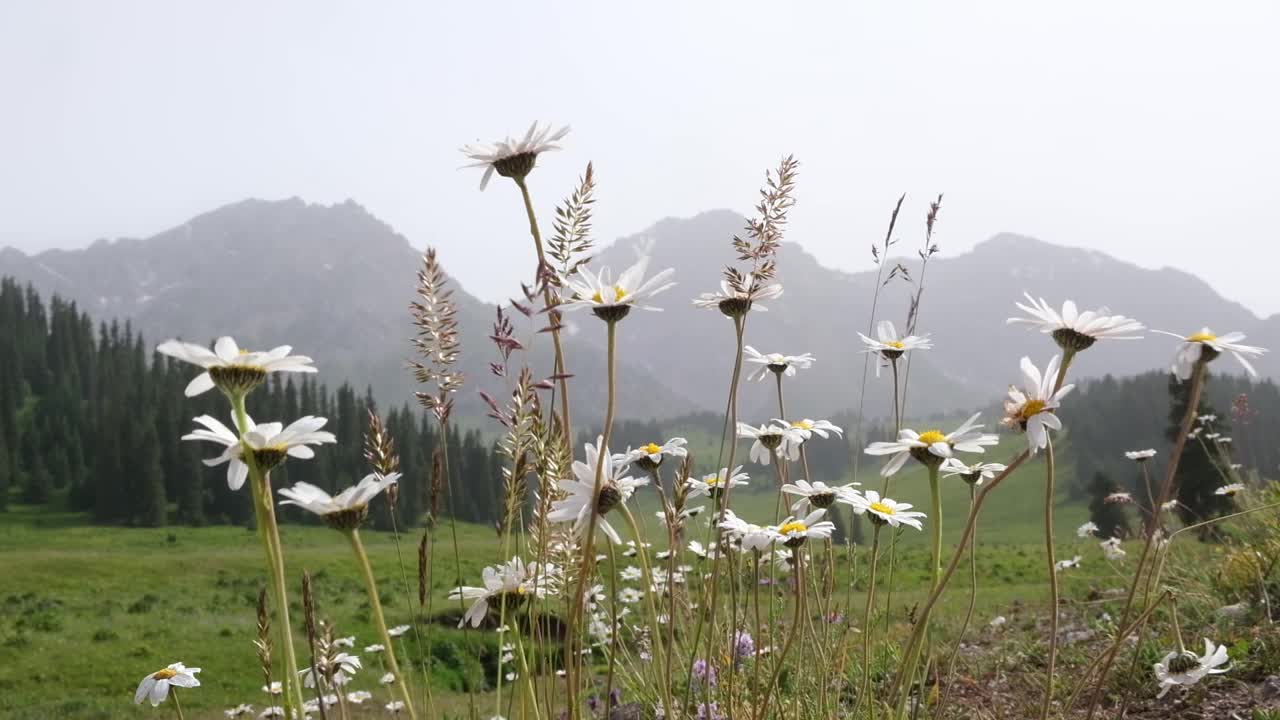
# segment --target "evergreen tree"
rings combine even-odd
[[[1124,537],[1129,533],[1128,517],[1125,513],[1123,505],[1116,503],[1107,503],[1105,498],[1116,491],[1115,486],[1109,478],[1101,472],[1096,472],[1088,487],[1090,520],[1097,525],[1099,536],[1103,538]]]
[[[1178,513],[1184,524],[1191,524],[1212,518],[1230,510],[1230,502],[1228,498],[1215,492],[1224,482],[1221,469],[1217,467],[1205,444],[1196,439],[1188,439],[1180,460],[1174,480],[1174,496],[1179,502]],[[1190,383],[1170,378],[1168,384],[1170,399],[1169,424],[1167,436],[1171,441],[1176,439],[1190,399]],[[1217,414],[1207,398],[1207,393],[1203,393],[1196,411],[1197,416]],[[1214,431],[1225,434],[1231,430],[1226,417],[1218,417],[1214,424]],[[1206,390],[1211,378],[1206,373],[1205,380]]]

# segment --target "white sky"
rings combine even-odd
[[[564,152],[545,156],[531,183],[545,219],[590,159],[599,176],[598,235],[605,240],[640,230],[660,218],[722,207],[749,210],[763,170],[791,151],[804,163],[791,235],[833,267],[864,269],[897,193],[908,192],[903,240],[914,247],[928,197],[946,192],[938,240],[950,255],[1003,230],[1098,249],[1148,267],[1168,265],[1194,272],[1261,314],[1280,311],[1273,270],[1280,255],[1273,207],[1280,192],[1280,3],[1271,2],[869,2],[813,3],[743,2],[525,2],[7,2],[0,9],[0,242],[27,250],[83,245],[98,237],[151,235],[219,205],[249,196],[331,202],[353,197],[418,244],[437,244],[448,267],[468,289],[492,300],[511,295],[532,252],[514,187],[505,179],[478,193],[479,171],[460,171],[459,144],[522,132],[533,119],[573,124]]]

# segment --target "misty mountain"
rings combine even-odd
[[[328,206],[292,199],[275,202],[248,200],[205,213],[176,228],[145,239],[100,240],[82,250],[50,250],[30,256],[11,248],[0,250],[0,273],[74,300],[95,317],[129,319],[152,341],[178,335],[198,343],[228,333],[252,348],[288,342],[313,357],[330,383],[370,384],[382,402],[400,404],[415,390],[404,364],[411,355],[409,314],[420,253],[402,236],[352,201]],[[931,334],[936,350],[916,354],[911,370],[909,414],[990,405],[1017,376],[1017,360],[1026,353],[1042,365],[1054,350],[1047,338],[1005,322],[1024,290],[1057,303],[1070,296],[1082,307],[1107,306],[1156,328],[1188,333],[1205,324],[1219,331],[1242,330],[1257,344],[1272,348],[1280,338],[1280,315],[1262,321],[1191,274],[1169,269],[1147,270],[1094,251],[1063,247],[1012,234],[1000,234],[961,255],[935,255],[927,270],[918,331]],[[677,285],[657,300],[665,313],[632,312],[619,331],[619,418],[666,417],[723,408],[732,358],[732,324],[717,312],[693,308],[689,299],[718,286],[722,266],[734,258],[728,241],[746,222],[733,211],[710,211],[688,219],[668,219],[604,249],[592,263],[620,270],[634,260],[637,244],[650,248],[652,268],[675,267]],[[865,332],[877,283],[875,272],[845,273],[824,267],[795,243],[783,243],[778,272],[786,293],[749,317],[746,341],[762,352],[813,353],[818,362],[786,386],[789,415],[819,417],[856,407],[865,364],[857,331]],[[576,384],[574,406],[578,418],[597,418],[603,413],[604,325],[588,313],[567,315],[566,356]],[[488,373],[494,307],[456,288],[467,388],[459,396],[459,415],[479,415],[478,387],[500,395],[503,382]],[[1173,340],[1152,335],[1147,340],[1106,342],[1080,357],[1077,375],[1131,374],[1168,365]],[[741,418],[758,422],[777,414],[773,386],[767,382],[743,389]],[[896,280],[881,288],[877,316],[903,324],[911,288]],[[876,378],[873,366],[867,373],[867,412],[879,415],[887,405],[888,377]],[[549,350],[534,354],[533,363],[547,371]],[[918,260],[902,259],[918,280]],[[1237,372],[1226,357],[1214,369]],[[858,241],[850,252],[868,252],[868,242]],[[1273,363],[1263,361],[1259,369],[1274,376]]]

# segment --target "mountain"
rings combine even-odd
[[[199,342],[227,333],[253,348],[286,341],[313,357],[331,383],[370,384],[382,402],[401,403],[415,388],[404,366],[411,353],[408,313],[421,254],[402,236],[352,201],[328,206],[296,200],[248,200],[209,212],[151,238],[98,241],[83,250],[51,250],[30,256],[11,248],[0,250],[0,273],[74,300],[99,319],[127,318],[153,341],[177,335]],[[1225,299],[1193,275],[1170,269],[1146,270],[1098,252],[1058,246],[1014,234],[1000,234],[960,255],[936,255],[927,268],[919,329],[930,334],[937,350],[917,353],[911,369],[910,412],[945,411],[991,404],[1017,376],[1017,359],[1026,353],[1043,365],[1053,346],[1039,334],[1004,324],[1024,290],[1057,303],[1068,296],[1084,307],[1108,306],[1157,328],[1189,333],[1204,324],[1222,331],[1240,329],[1259,345],[1274,348],[1280,339],[1280,315],[1260,320],[1241,305]],[[665,313],[632,313],[619,331],[618,417],[666,417],[723,408],[732,353],[732,325],[717,312],[693,309],[689,298],[718,286],[722,266],[733,257],[727,241],[745,225],[740,214],[713,210],[688,219],[668,219],[605,248],[592,263],[620,269],[634,260],[637,243],[649,247],[652,268],[675,267],[678,285],[658,299]],[[787,292],[748,320],[747,342],[763,352],[814,353],[818,362],[786,387],[789,414],[819,417],[856,407],[865,361],[856,332],[866,332],[876,273],[846,273],[823,267],[797,244],[787,242],[779,252],[779,276]],[[577,418],[599,419],[603,408],[604,326],[589,314],[570,314],[565,341]],[[500,395],[504,383],[487,372],[494,307],[456,288],[467,386]],[[1131,374],[1168,365],[1173,343],[1155,337],[1143,342],[1117,341],[1103,344],[1080,357],[1078,375]],[[759,422],[777,414],[771,382],[743,389],[741,417]],[[895,280],[881,290],[877,316],[903,322],[909,287]],[[870,371],[867,378],[869,413],[882,413],[890,384]],[[459,416],[477,416],[482,408],[473,391],[459,394]],[[550,356],[544,348],[532,361],[545,370]],[[1228,358],[1217,369],[1235,371]],[[916,274],[918,261],[903,260]]]

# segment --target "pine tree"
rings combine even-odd
[[[1122,504],[1106,502],[1106,497],[1116,491],[1114,483],[1100,471],[1095,473],[1088,487],[1090,520],[1097,525],[1099,536],[1104,538],[1119,537],[1123,538],[1129,534],[1129,523]]]
[[[1174,496],[1179,500],[1178,513],[1184,524],[1191,524],[1215,517],[1230,509],[1230,500],[1224,496],[1215,494],[1216,489],[1223,483],[1222,474],[1203,444],[1198,439],[1188,439],[1179,463],[1174,481]],[[1170,423],[1166,436],[1172,441],[1176,439],[1189,402],[1190,384],[1170,378],[1167,384],[1171,401],[1169,415]],[[1207,399],[1207,394],[1202,394],[1196,415],[1217,414]],[[1214,424],[1214,430],[1225,434],[1229,432],[1229,424],[1225,418],[1219,417]],[[1206,374],[1204,381],[1207,389],[1211,377]]]

